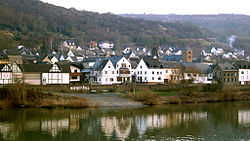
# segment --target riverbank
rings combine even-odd
[[[250,100],[250,86],[231,86],[209,85],[137,85],[137,86],[130,84],[126,85],[104,86],[93,86],[88,90],[72,90],[66,87],[52,86],[43,86],[39,87],[28,86],[17,84],[17,85],[0,88],[0,109],[4,109],[17,108],[21,107],[24,108],[31,108],[35,107],[44,108],[72,108],[103,107],[140,107],[146,105],[180,104],[183,103],[203,103],[225,101]],[[96,91],[92,94],[91,91]]]
[[[214,102],[229,101],[246,100],[250,100],[250,87],[248,86],[244,87],[238,86],[226,86],[220,87],[216,85],[185,85],[187,86],[177,87],[172,87],[170,86],[164,87],[143,86],[137,87],[135,92],[131,91],[123,96],[132,100],[139,101],[147,105],[154,105],[171,104],[192,103],[205,103]]]
[[[85,108],[89,107],[89,105],[87,99],[73,96],[65,96],[57,95],[49,93],[45,93],[40,90],[24,87],[18,86],[14,86],[12,87],[4,88],[0,88],[0,109],[4,109],[23,108]]]

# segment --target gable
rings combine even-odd
[[[19,65],[16,65],[18,64],[14,62],[11,67],[10,67],[13,72],[16,73],[22,73],[21,69]]]
[[[53,64],[52,68],[48,71],[51,72],[61,72],[61,70],[58,66],[57,64]]]
[[[105,70],[110,69],[108,70],[112,69],[116,69],[115,68],[113,64],[109,59],[108,61],[104,67],[103,70]]]
[[[11,72],[12,71],[8,65],[7,64],[3,64],[1,67],[1,72]]]

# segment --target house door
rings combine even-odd
[[[164,79],[164,83],[168,83],[168,79]]]

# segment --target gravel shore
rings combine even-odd
[[[54,93],[52,94],[66,95],[75,96],[85,98],[88,100],[89,107],[139,107],[146,106],[142,104],[142,103],[134,101],[129,100],[120,96],[123,94],[116,93],[98,94],[91,94],[73,93]]]

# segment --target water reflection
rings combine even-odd
[[[0,139],[7,140],[33,140],[30,137],[34,136],[42,138],[41,140],[51,139],[56,140],[77,140],[81,139],[86,140],[156,140],[160,139],[173,140],[179,139],[190,140],[206,140],[249,139],[250,117],[250,109],[246,108],[249,102],[242,103],[238,102],[234,103],[225,103],[207,104],[195,105],[191,104],[187,105],[176,105],[156,107],[136,108],[138,109],[102,109],[98,110],[94,109],[72,110],[47,110],[43,109],[29,110],[20,110],[0,111]],[[221,133],[222,128],[224,132]]]
[[[238,113],[238,123],[243,126],[250,126],[250,110],[240,110]]]

